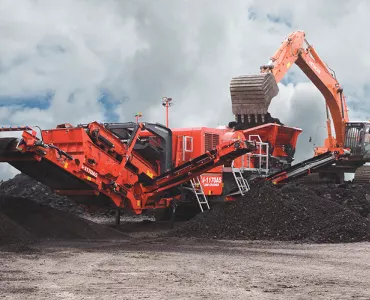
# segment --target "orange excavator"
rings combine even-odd
[[[320,91],[324,97],[326,105],[327,123],[327,136],[323,146],[314,148],[314,156],[319,156],[329,152],[343,153],[349,151],[350,155],[344,156],[334,164],[320,171],[320,177],[334,179],[341,182],[344,178],[344,173],[355,173],[354,181],[370,183],[370,168],[362,165],[370,161],[370,123],[366,121],[354,122],[349,121],[347,105],[343,90],[334,73],[321,59],[312,45],[307,42],[305,32],[297,31],[292,33],[286,38],[267,64],[260,67],[260,74],[239,76],[231,79],[230,89],[233,113],[236,119],[236,123],[251,127],[265,122],[269,115],[268,108],[272,100],[279,92],[278,84],[283,78],[293,64],[297,65]],[[335,138],[332,133],[332,121],[335,129]]]

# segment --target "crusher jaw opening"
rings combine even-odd
[[[255,75],[244,75],[232,78],[230,85],[230,90],[232,105],[232,110],[235,117],[235,121],[238,123],[254,125],[263,124],[268,121],[268,109],[272,99],[278,94],[279,90],[277,83],[273,74],[271,73],[263,73]]]

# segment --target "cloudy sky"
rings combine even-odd
[[[164,123],[164,110],[160,103],[163,96],[172,97],[175,104],[171,107],[170,126],[215,126],[227,123],[233,119],[229,94],[229,82],[233,76],[259,72],[259,66],[266,63],[289,33],[302,29],[321,57],[335,72],[344,89],[350,111],[350,119],[367,120],[369,110],[366,100],[369,95],[370,44],[365,31],[370,25],[369,13],[370,0],[303,0],[294,2],[286,0],[120,0],[0,0],[0,125],[40,125],[42,129],[66,122],[75,124],[92,121],[133,121],[135,112],[143,111],[145,121],[158,121]],[[325,138],[325,107],[323,98],[297,67],[293,67],[280,85],[280,94],[272,100],[271,113],[285,124],[302,128],[296,160],[312,157],[313,145],[308,142],[310,135],[319,146]],[[2,164],[0,175],[4,179],[13,175],[16,171]]]

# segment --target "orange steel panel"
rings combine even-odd
[[[215,195],[221,195],[223,191],[223,178],[222,173],[205,173],[200,176],[200,181],[203,188],[204,193],[208,196]]]

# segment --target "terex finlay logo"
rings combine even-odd
[[[96,178],[98,175],[98,173],[93,170],[85,165],[83,164],[81,168],[81,169],[92,176]]]
[[[319,74],[321,73],[321,70],[311,61],[309,61],[309,65]]]

